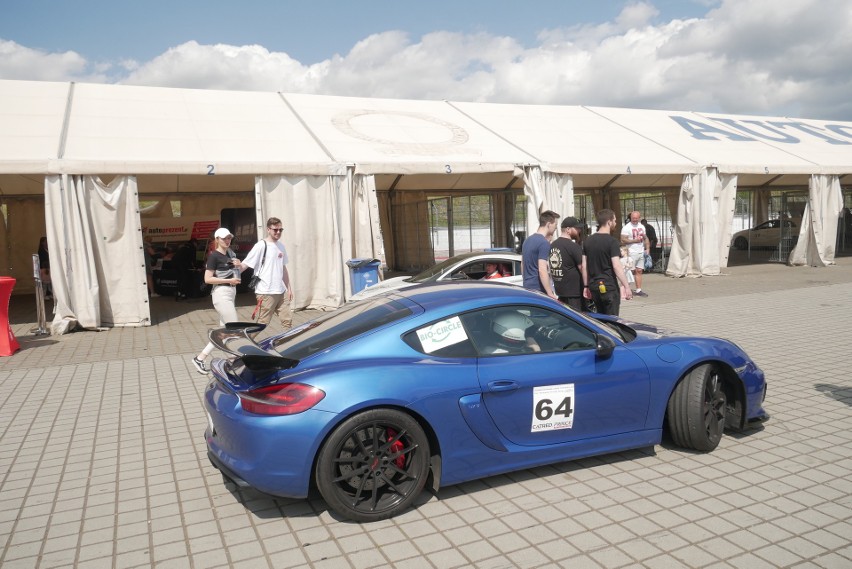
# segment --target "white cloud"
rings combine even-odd
[[[398,30],[369,35],[344,54],[307,66],[285,54],[259,46],[203,45],[190,40],[147,62],[124,61],[111,64],[88,62],[74,52],[51,54],[0,40],[0,78],[69,80],[203,88],[297,92],[378,97],[611,106],[756,114],[771,114],[852,120],[852,33],[852,5],[846,0],[724,0],[702,18],[659,22],[659,12],[652,2],[630,2],[612,22],[541,30],[537,45],[525,47],[512,38],[479,33],[467,34],[438,31],[413,39]]]
[[[203,45],[190,41],[173,48],[149,62],[137,66],[121,82],[126,84],[192,88],[210,88],[231,90],[294,91],[310,91],[311,68],[304,66],[284,53],[270,52],[262,46]]]
[[[60,53],[49,53],[19,45],[15,42],[0,39],[0,78],[24,80],[76,81],[105,82],[108,78],[97,69],[90,69],[90,64],[80,55],[72,51]]]

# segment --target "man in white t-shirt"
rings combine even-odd
[[[277,314],[284,329],[289,329],[292,324],[292,314],[291,303],[294,299],[287,267],[288,259],[285,247],[280,241],[283,229],[281,220],[275,217],[270,217],[266,222],[267,237],[256,244],[242,262],[242,267],[252,268],[260,280],[255,289],[257,304],[256,310],[258,323],[268,324],[271,320],[273,312]]]
[[[628,246],[628,255],[632,260],[635,266],[634,272],[636,288],[634,294],[641,297],[648,296],[642,289],[642,276],[644,265],[644,256],[646,253],[650,254],[650,244],[646,236],[644,227],[641,223],[641,214],[637,211],[630,212],[629,222],[621,228],[621,244]]]

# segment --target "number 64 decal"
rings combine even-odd
[[[534,387],[531,431],[536,432],[572,428],[575,404],[574,384],[557,385]]]

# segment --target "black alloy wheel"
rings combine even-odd
[[[331,509],[343,517],[360,522],[376,521],[392,517],[408,508],[421,492],[428,476],[430,460],[428,439],[417,421],[405,413],[390,409],[373,409],[351,417],[334,430],[319,452],[316,470],[316,482],[322,496]]]
[[[673,440],[678,446],[706,452],[714,450],[718,446],[724,431],[726,416],[726,396],[723,390],[722,379],[716,364],[704,364],[695,368],[680,381],[669,400],[667,409],[668,425]]]

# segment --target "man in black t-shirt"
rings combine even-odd
[[[561,223],[561,236],[552,242],[549,259],[549,267],[559,301],[577,311],[585,311],[583,295],[583,279],[582,275],[583,253],[582,248],[578,243],[581,224],[577,218],[568,216]]]
[[[626,290],[626,300],[631,300],[632,294],[620,260],[620,242],[611,234],[616,224],[616,218],[614,212],[609,209],[602,209],[597,213],[598,232],[585,239],[583,245],[583,279],[587,286],[583,293],[585,298],[594,300],[596,312],[600,313],[617,316],[620,308],[621,293],[619,287],[619,283],[623,284]]]

